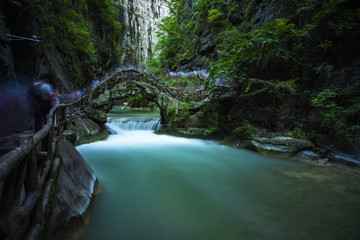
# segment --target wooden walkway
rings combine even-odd
[[[53,188],[56,181],[57,173],[61,164],[59,145],[59,139],[62,138],[62,133],[66,128],[67,123],[66,119],[84,107],[86,98],[82,98],[75,102],[67,105],[63,104],[57,105],[49,111],[47,124],[41,130],[34,134],[23,134],[16,137],[21,140],[22,144],[11,151],[0,157],[0,239],[22,240],[23,239],[41,239],[41,235],[49,213],[47,210],[51,201]],[[10,148],[16,136],[11,136],[4,141],[8,140]]]

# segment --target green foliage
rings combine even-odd
[[[127,101],[129,104],[129,106],[134,108],[139,107],[146,107],[150,104],[149,103],[146,99],[142,94],[138,94],[136,95],[128,98]]]
[[[249,15],[256,9],[258,0],[250,0],[246,6],[245,13],[245,17],[247,17]]]
[[[185,102],[182,106],[181,111],[179,111],[178,116],[179,114],[178,119],[182,122],[180,123],[184,126],[183,127],[187,129],[189,125],[190,112],[189,109],[189,103]]]
[[[228,42],[221,53],[222,57],[219,61],[214,62],[210,64],[210,77],[215,78],[219,77],[233,79],[242,82],[247,78],[247,66],[263,59],[277,57],[290,62],[294,60],[294,53],[285,46],[291,41],[296,42],[294,41],[304,36],[301,30],[295,28],[295,24],[290,23],[290,19],[280,18],[263,25],[263,26],[258,29],[240,34],[239,35],[235,42]]]
[[[318,66],[317,66],[313,68],[314,70],[317,74],[324,73],[330,73],[334,68],[335,67],[325,62],[323,62],[323,63]]]
[[[167,115],[169,119],[168,128],[171,129],[173,128],[174,123],[176,120],[176,114],[177,110],[176,106],[169,106],[167,110]]]
[[[296,128],[298,129],[296,129],[292,131],[286,131],[284,134],[285,137],[289,137],[303,139],[307,139],[306,135],[305,134],[302,130],[303,129]]]
[[[236,128],[235,133],[237,137],[244,139],[249,139],[254,136],[260,133],[259,129],[258,129],[251,125],[249,121],[247,120],[243,120],[240,126]]]
[[[109,42],[109,46],[104,46],[100,43],[97,43],[97,47],[102,54],[110,55],[115,54],[114,59],[118,58],[121,50],[121,46],[119,45],[122,29],[119,17],[119,9],[115,1],[108,0],[104,1],[87,0],[89,8],[91,11],[92,18],[96,19],[99,18],[100,24],[96,24],[96,34],[97,34],[103,37],[102,34],[106,32],[107,42]]]
[[[321,112],[323,116],[323,120],[322,124],[323,126],[332,127],[334,122],[337,122],[338,120],[336,116],[339,113],[344,109],[338,105],[335,101],[336,97],[340,94],[331,89],[326,89],[318,94],[316,97],[312,98],[311,102],[313,106],[321,108],[322,110]]]
[[[298,7],[296,13],[300,15],[304,15],[310,12],[314,12],[312,19],[313,21],[312,26],[315,26],[312,28],[326,29],[330,30],[335,33],[339,37],[348,35],[353,33],[359,31],[360,27],[358,23],[359,23],[360,19],[359,8],[349,6],[353,5],[353,0],[305,0],[307,1],[300,0],[296,0]]]
[[[258,79],[250,78],[247,87],[245,91],[245,94],[249,96],[254,96],[262,93],[266,93],[275,96],[280,96],[283,94],[292,93],[292,94],[297,92],[297,87],[296,83],[298,79],[293,79],[286,81],[267,81]]]
[[[181,127],[187,129],[189,125],[190,112],[189,110],[190,106],[190,102],[181,102],[179,108],[178,108],[175,106],[169,106],[167,110],[167,115],[169,119],[168,128],[170,129],[174,127]]]
[[[208,19],[207,19],[209,23],[215,23],[219,21],[223,18],[223,15],[219,10],[215,9],[211,9],[210,11],[209,9],[208,15]]]
[[[171,0],[169,4],[171,15],[168,17],[164,18],[159,26],[160,31],[158,32],[159,41],[155,49],[157,53],[150,64],[152,65],[155,58],[156,63],[160,63],[160,68],[168,68],[174,70],[180,66],[185,64],[199,55],[198,50],[201,40],[200,35],[206,25],[210,24],[213,31],[219,31],[221,27],[226,25],[225,11],[226,1],[220,0],[213,1],[211,0],[199,0],[194,3],[193,9],[189,9],[184,0]],[[190,15],[193,10],[198,13],[194,16]],[[152,70],[158,71],[158,66]]]
[[[161,68],[162,68],[160,60],[158,58],[154,58],[152,55],[149,60],[146,63],[146,67],[148,71],[152,73],[156,73],[156,74],[161,72]]]
[[[67,0],[35,0],[36,14],[39,23],[41,27],[41,33],[44,45],[44,55],[47,56],[51,66],[56,62],[61,63],[68,71],[76,81],[75,82],[81,86],[81,82],[85,80],[95,69],[97,64],[103,64],[99,61],[106,55],[113,55],[118,56],[120,49],[119,42],[120,38],[121,26],[118,20],[119,10],[114,1],[108,0],[103,1],[85,0],[79,0],[75,1]],[[104,45],[96,41],[97,33],[94,33],[93,25],[90,26],[88,22],[89,14],[93,19],[97,19],[106,29],[107,35],[111,37],[105,42],[110,42],[110,47],[104,51]],[[64,58],[53,59],[52,55],[57,50]],[[57,74],[54,66],[53,71]],[[94,17],[94,7],[96,12]]]
[[[201,84],[200,80],[197,76],[191,77],[187,77],[182,76],[178,77],[175,77],[167,79],[167,82],[170,87],[174,87],[183,88],[190,86],[196,86]]]
[[[211,76],[205,82],[206,86],[211,89],[215,86],[216,79],[226,80],[230,82],[241,84],[242,93],[247,96],[256,96],[262,93],[270,94],[276,100],[284,100],[286,95],[297,93],[309,84],[308,79],[316,78],[318,74],[328,77],[337,70],[345,57],[340,54],[349,50],[340,47],[347,43],[354,43],[360,36],[360,10],[353,0],[292,0],[279,4],[280,10],[273,16],[280,16],[276,19],[271,19],[267,22],[263,16],[254,18],[255,14],[259,8],[267,8],[262,0],[235,1],[215,0],[198,0],[194,2],[192,7],[184,0],[170,0],[170,6],[172,15],[163,20],[159,33],[160,41],[157,47],[157,53],[150,63],[154,72],[164,68],[174,69],[192,62],[197,65],[204,57]],[[322,124],[338,136],[349,137],[358,128],[360,116],[359,109],[359,84],[354,87],[345,89],[331,88],[320,93],[312,99],[313,106],[319,109],[322,115]],[[184,86],[188,83],[182,78],[168,81],[173,86]],[[302,135],[298,132],[288,132],[287,135]],[[266,71],[271,71],[270,77],[264,76]],[[277,71],[275,64],[284,65]],[[282,12],[283,5],[289,8]],[[288,73],[283,72],[288,66]],[[269,67],[275,67],[273,72]],[[240,126],[240,130],[246,126]]]
[[[219,128],[215,127],[211,127],[207,129],[206,129],[204,133],[204,136],[210,136],[214,134],[219,131]]]
[[[349,90],[345,89],[325,89],[311,99],[312,106],[319,108],[322,118],[321,126],[328,128],[330,132],[334,134],[340,138],[349,139],[353,136],[354,131],[360,128],[360,125],[349,125],[346,121],[350,118],[360,118],[360,106],[359,101],[360,99],[359,92],[355,93],[353,89]],[[359,90],[359,82],[354,88],[355,89]]]

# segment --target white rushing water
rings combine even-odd
[[[145,119],[141,120],[114,120],[110,122],[106,123],[106,126],[111,132],[118,133],[125,131],[140,130],[157,130],[161,128],[160,119]]]

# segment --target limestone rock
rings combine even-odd
[[[298,153],[295,157],[295,158],[303,160],[308,160],[315,161],[320,159],[320,158],[319,154],[316,153],[312,151],[304,150],[306,151],[302,151]]]
[[[76,135],[74,131],[72,130],[65,130],[62,134],[65,138],[67,140],[73,144],[75,144],[76,139]]]
[[[204,118],[205,114],[202,112],[197,112],[196,114],[192,115],[189,119],[189,125],[192,127],[206,127],[206,124],[204,124]]]
[[[89,106],[88,105],[85,109],[87,116],[93,120],[98,123],[106,123],[107,119],[107,115],[106,112],[99,110]]]
[[[160,92],[156,87],[152,86],[151,85],[144,82],[137,82],[136,84],[139,88],[143,89],[145,97],[152,99],[155,99],[160,93]]]
[[[154,51],[155,46],[158,41],[158,38],[156,34],[159,30],[158,25],[161,21],[161,19],[169,15],[168,1],[164,0],[159,0],[155,1],[151,0],[123,0],[122,22],[125,34],[124,34],[122,42],[122,49],[120,58],[123,63],[138,65],[144,65]]]
[[[251,141],[258,150],[261,153],[267,155],[272,155],[277,156],[288,157],[292,156],[298,152],[302,150],[311,149],[315,146],[314,145],[313,143],[307,140],[300,139],[287,137],[278,137],[268,138],[262,137],[264,138],[255,138]]]
[[[89,101],[89,106],[90,106],[97,109],[103,109],[104,111],[108,111],[112,108],[113,104],[111,103],[113,103],[111,99],[111,92],[109,91],[105,91],[104,93],[99,96],[99,97],[95,99],[90,102]]]
[[[75,118],[77,119],[72,119],[70,120],[71,124],[69,124],[69,130],[74,132],[76,136],[74,143],[76,145],[92,142],[106,138],[108,135],[106,129],[102,128],[97,124],[90,119],[86,118]]]
[[[62,159],[62,164],[58,176],[58,180],[54,197],[53,208],[50,216],[50,220],[53,224],[53,234],[51,234],[51,239],[56,239],[63,238],[70,234],[84,224],[85,219],[92,200],[95,193],[98,182],[96,177],[91,169],[80,154],[77,151],[71,143],[67,141],[61,141],[59,145]]]
[[[343,164],[351,166],[355,166],[359,167],[360,165],[360,157],[354,157],[356,156],[349,155],[336,151],[331,151],[333,152],[329,152],[326,157],[328,157],[332,163],[333,162],[334,162]]]
[[[262,137],[264,138],[254,138],[254,140],[258,142],[263,144],[282,145],[292,147],[296,152],[303,149],[310,149],[314,147],[314,145],[311,141],[307,140],[289,137],[284,137],[280,136],[278,137],[268,138]]]

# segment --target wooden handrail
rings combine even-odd
[[[49,203],[49,194],[51,190],[51,184],[55,183],[56,172],[59,166],[56,162],[59,161],[60,157],[58,146],[58,138],[63,130],[66,119],[66,110],[70,113],[76,105],[82,107],[82,103],[88,98],[85,96],[80,99],[70,104],[59,104],[52,108],[47,116],[47,124],[39,131],[25,141],[20,146],[0,157],[0,236],[4,236],[8,239],[34,239],[42,230],[44,223],[43,221],[44,211]],[[30,216],[36,224],[31,225]],[[45,183],[47,187],[44,187]]]

